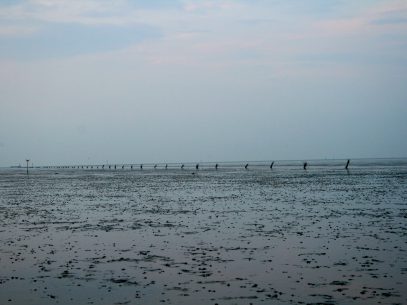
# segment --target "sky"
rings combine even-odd
[[[302,160],[327,158],[407,157],[407,5],[406,0],[308,0],[238,0],[234,1],[180,0],[0,0],[0,166],[24,164],[27,157],[36,165],[216,161],[258,160]]]

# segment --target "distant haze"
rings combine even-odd
[[[296,0],[278,1],[249,0],[226,1],[184,1],[14,0],[0,1],[0,166],[24,164],[26,158],[32,159],[35,165],[84,163],[208,161],[371,157],[407,157],[407,1],[394,0],[327,1],[323,0],[301,1]]]

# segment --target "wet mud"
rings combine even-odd
[[[33,170],[28,177],[20,170],[0,170],[0,265],[0,304],[381,304],[407,304],[407,167],[365,167],[349,171],[325,168],[304,171],[291,169],[213,170],[186,171],[175,170],[127,171]]]

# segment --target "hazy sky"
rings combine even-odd
[[[234,1],[144,0],[0,0],[0,167],[22,163],[29,157],[36,165],[88,163],[202,161],[377,157],[407,157],[407,0],[375,0],[238,0]]]

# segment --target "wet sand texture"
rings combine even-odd
[[[407,167],[365,167],[349,171],[334,169],[299,169],[200,170],[193,175],[190,170],[151,170],[135,171],[59,170],[56,176],[54,170],[33,170],[28,178],[23,171],[0,170],[0,265],[0,304],[255,304],[407,304]]]

